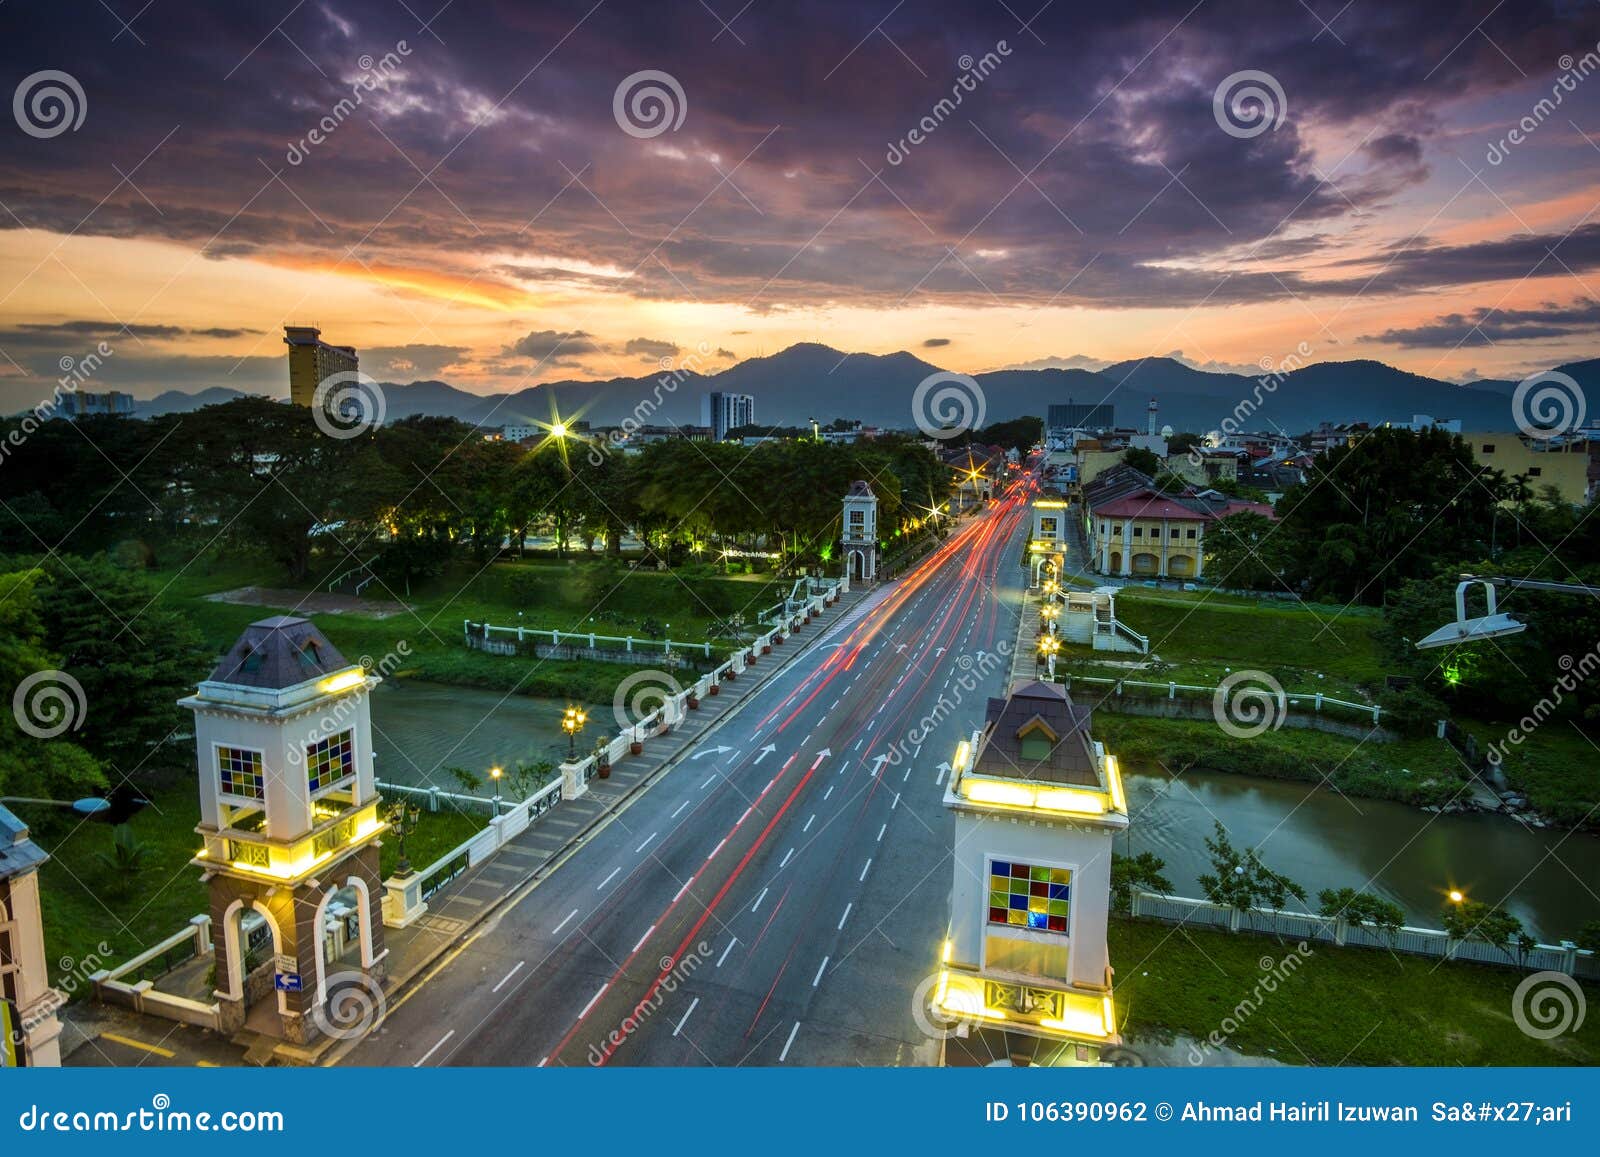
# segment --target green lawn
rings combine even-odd
[[[1284,972],[1279,962],[1295,947],[1271,937],[1182,928],[1154,922],[1113,917],[1109,935],[1119,1013],[1132,1030],[1181,1033],[1202,1041],[1217,1030],[1232,1048],[1296,1065],[1588,1065],[1600,1063],[1600,1018],[1589,1014],[1579,1031],[1543,1042],[1524,1035],[1511,1017],[1513,992],[1527,973],[1380,951],[1313,944],[1295,970]],[[1264,960],[1286,976],[1272,992],[1255,993]],[[1585,985],[1589,1008],[1600,1007],[1600,986]],[[1241,1016],[1238,1005],[1254,995],[1260,1004]],[[1231,1035],[1220,1024],[1226,1016],[1238,1022]]]
[[[1174,770],[1187,764],[1214,770],[1317,783],[1331,772],[1330,783],[1351,795],[1392,799],[1414,804],[1444,804],[1459,790],[1466,774],[1460,760],[1444,741],[1428,738],[1364,743],[1338,735],[1286,727],[1241,740],[1233,738],[1211,721],[1176,720],[1121,714],[1102,709],[1095,713],[1094,733],[1120,760],[1157,761]],[[1094,696],[1078,695],[1080,702],[1094,703]]]
[[[110,850],[113,828],[94,822],[75,824],[21,805],[16,809],[33,825],[32,836],[53,857],[41,868],[46,946],[53,977],[72,972],[76,963],[98,955],[101,967],[111,967],[184,927],[190,917],[210,911],[200,871],[188,863],[200,843],[194,830],[199,821],[198,796],[189,776],[164,775],[165,785],[151,790],[152,803],[128,822],[146,852],[143,865],[135,875],[118,874],[97,858]],[[486,811],[423,813],[407,847],[414,865],[422,868],[481,829],[489,819]],[[395,841],[387,838],[380,853],[383,875],[392,874],[399,857]],[[81,998],[88,989],[80,984],[72,996]]]

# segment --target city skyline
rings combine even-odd
[[[0,330],[0,398],[8,410],[32,403],[64,358],[112,342],[101,384],[147,398],[168,388],[274,390],[282,385],[281,325],[312,322],[362,352],[362,369],[383,380],[439,379],[486,394],[548,381],[640,376],[695,354],[704,373],[805,340],[872,354],[908,350],[951,370],[1100,363],[1179,352],[1197,367],[1246,371],[1308,346],[1307,362],[1374,358],[1428,377],[1514,377],[1585,357],[1600,309],[1587,284],[1600,257],[1600,189],[1587,174],[1596,157],[1595,32],[1560,6],[1314,10],[1308,6],[1148,4],[1127,12],[1012,11],[1004,4],[663,11],[621,4],[499,5],[412,15],[404,5],[333,2],[280,15],[150,10],[128,20],[98,5],[38,14],[5,49],[17,123],[0,152],[0,280],[10,320]],[[60,125],[27,98],[54,85],[74,108]]]

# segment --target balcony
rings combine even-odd
[[[1117,1042],[1113,1001],[1109,995],[1008,980],[992,979],[964,969],[947,967],[941,971],[933,999],[934,1007],[953,1021],[994,1025],[1047,1037],[1107,1044]]]
[[[338,855],[359,848],[378,836],[386,826],[379,817],[377,797],[365,804],[338,810],[318,808],[316,825],[293,840],[274,839],[260,831],[228,826],[216,829],[203,824],[196,828],[205,845],[190,863],[205,870],[222,872],[246,878],[295,884]]]

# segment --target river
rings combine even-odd
[[[1166,873],[1178,895],[1202,896],[1197,875],[1210,869],[1202,839],[1222,820],[1235,846],[1256,846],[1265,864],[1305,886],[1312,911],[1319,889],[1347,886],[1368,891],[1401,905],[1414,926],[1441,927],[1439,913],[1448,891],[1456,887],[1475,900],[1502,904],[1546,943],[1572,937],[1583,923],[1600,918],[1600,836],[1554,829],[1528,829],[1503,814],[1480,813],[1434,815],[1396,802],[1345,797],[1306,784],[1191,769],[1175,779],[1159,768],[1124,767],[1132,823],[1127,838],[1118,840],[1118,852],[1153,852],[1167,861]]]

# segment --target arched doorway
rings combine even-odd
[[[343,972],[370,970],[375,963],[371,917],[371,899],[367,883],[361,877],[351,875],[342,887],[330,887],[319,902],[312,927],[319,938],[316,960],[316,1000],[319,1007],[326,1007],[329,997],[329,979]]]
[[[257,899],[247,903],[241,898],[232,901],[225,911],[222,923],[227,966],[226,977],[219,972],[217,979],[219,992],[242,1006],[247,1025],[270,1035],[279,1035],[282,1015],[288,1011],[286,992],[277,989],[274,978],[277,959],[285,952],[281,930],[271,911]]]

